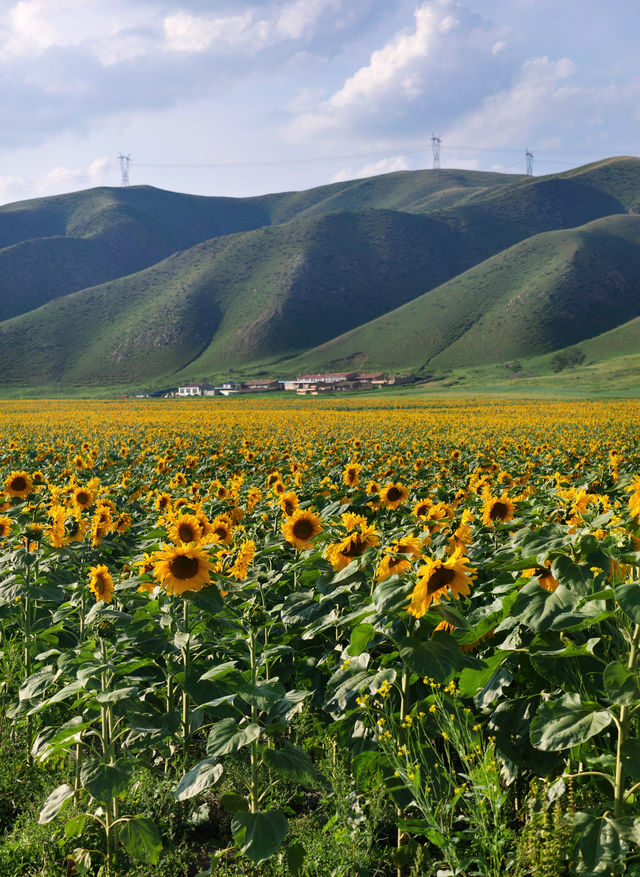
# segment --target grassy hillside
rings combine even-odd
[[[621,215],[600,220],[574,230],[544,233],[520,243],[407,304],[300,357],[291,367],[295,369],[337,368],[356,353],[360,362],[372,367],[426,371],[534,356],[570,345],[619,326],[640,314],[640,215]]]
[[[420,295],[428,277],[430,285],[438,284],[448,273],[461,271],[466,257],[457,237],[428,217],[388,211],[369,211],[359,214],[339,213],[215,239],[177,254],[145,271],[61,298],[33,311],[0,324],[0,360],[5,382],[35,383],[45,381],[49,373],[69,382],[106,380],[120,382],[173,373],[188,366],[189,375],[200,377],[223,372],[227,365],[277,360],[331,339],[338,328],[350,328]],[[19,337],[28,338],[36,350],[26,363],[13,361],[10,352]]]
[[[393,173],[296,192],[240,199],[191,196],[146,187],[102,188],[0,207],[0,363],[5,385],[164,383],[218,377],[231,368],[280,376],[298,371],[361,366],[427,373],[539,356],[574,343],[590,344],[595,358],[638,350],[636,318],[640,317],[640,159],[618,157],[545,178],[446,170]],[[27,339],[31,356],[18,362],[12,352]]]

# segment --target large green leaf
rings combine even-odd
[[[607,710],[601,709],[598,704],[582,702],[578,694],[566,694],[561,697],[541,704],[531,724],[531,741],[534,746],[545,751],[558,751],[584,742],[604,730],[613,720],[612,714]]]
[[[625,613],[637,624],[640,624],[640,582],[634,582],[632,583],[624,583],[616,586],[615,591],[616,600]]]
[[[621,758],[624,769],[629,775],[635,779],[640,779],[640,740],[636,739],[624,741],[621,748]]]
[[[276,679],[254,685],[246,684],[239,688],[238,693],[240,696],[248,705],[264,711],[282,699],[286,693],[285,687]]]
[[[238,729],[238,724],[236,719],[230,717],[218,721],[213,727],[208,737],[207,746],[207,755],[212,756],[218,756],[230,754],[248,745],[260,736],[260,728],[256,723],[250,724],[244,728]]]
[[[625,870],[625,857],[627,850],[625,836],[629,829],[625,821],[612,819],[606,816],[596,818],[590,814],[579,812],[574,815],[574,823],[579,837],[577,845],[578,859],[578,873],[589,875],[603,875],[607,877],[623,874]]]
[[[573,615],[579,603],[579,597],[561,585],[552,594],[542,588],[536,580],[529,583],[522,588],[511,609],[511,615],[535,632],[540,632],[554,628],[563,617],[569,614]]]
[[[604,671],[603,679],[607,696],[611,704],[627,705],[631,705],[640,701],[640,686],[635,672],[630,670],[617,660],[607,665]]]
[[[140,816],[136,816],[126,820],[120,829],[119,836],[120,841],[130,855],[139,861],[150,864],[157,864],[162,848],[162,841],[155,823],[150,819]]]
[[[347,654],[354,657],[359,655],[366,650],[369,643],[373,638],[375,634],[375,629],[371,623],[360,623],[353,628],[351,634],[350,645],[347,650]]]
[[[106,803],[126,790],[132,775],[132,766],[128,759],[120,758],[114,763],[105,763],[97,759],[89,759],[84,762],[81,769],[80,778],[82,786],[100,803]]]
[[[286,816],[281,811],[270,811],[259,813],[238,812],[233,815],[231,826],[233,837],[243,853],[253,862],[257,864],[274,855],[280,847],[288,831],[288,822]]]
[[[405,664],[418,675],[427,676],[438,682],[447,682],[455,672],[466,667],[478,669],[484,666],[483,662],[463,652],[451,635],[443,631],[436,631],[430,639],[425,640],[415,637],[407,638],[399,651],[400,657]]]
[[[314,785],[314,780],[317,776],[317,772],[308,754],[304,751],[292,745],[289,741],[285,741],[281,748],[275,749],[268,748],[264,750],[263,759],[266,765],[272,770],[285,777],[310,787]]]
[[[175,798],[181,801],[190,799],[201,792],[215,785],[220,778],[223,772],[223,765],[216,763],[215,758],[209,758],[201,761],[183,776],[178,785],[174,793]]]
[[[49,796],[45,802],[40,812],[38,822],[40,824],[45,824],[51,822],[57,815],[68,800],[74,795],[74,788],[66,783],[56,788]]]

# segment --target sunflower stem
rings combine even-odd
[[[250,789],[250,812],[254,813],[258,812],[259,800],[258,775],[258,740],[256,739],[251,742],[250,759],[251,772]],[[249,633],[249,645],[251,686],[255,687],[257,679],[257,671],[255,647],[255,634],[252,626]],[[257,723],[257,708],[254,703],[251,707],[251,723]]]
[[[621,705],[620,714],[617,724],[618,731],[614,791],[614,818],[622,817],[625,801],[624,787],[626,775],[622,760],[622,749],[627,738],[629,719],[629,705]],[[628,670],[635,673],[638,664],[640,640],[640,624],[635,624],[628,661]]]
[[[190,671],[189,614],[189,605],[187,599],[183,597],[183,632],[185,637],[185,641],[182,650],[183,671],[184,679],[182,695],[182,715],[183,737],[183,759],[186,765],[188,758],[188,753],[190,734],[190,725],[189,700],[187,691],[188,679],[188,675]]]

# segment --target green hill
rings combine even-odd
[[[0,207],[0,369],[5,387],[166,384],[221,376],[231,368],[281,377],[298,371],[359,366],[426,373],[535,357],[578,343],[595,359],[616,351],[639,352],[636,319],[640,317],[640,159],[622,156],[546,177],[447,170],[394,173],[294,192],[239,199],[183,195],[148,187],[100,188]],[[14,356],[27,343],[30,353],[27,359]]]
[[[601,334],[640,315],[640,215],[621,215],[602,219],[576,229],[542,233],[504,251],[407,304],[304,355],[292,365],[301,370],[338,367],[357,354],[359,362],[375,368],[429,370],[505,361],[544,354]]]

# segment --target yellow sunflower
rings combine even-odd
[[[378,546],[380,541],[379,537],[374,527],[361,522],[353,531],[349,533],[341,540],[328,546],[326,550],[325,555],[335,571],[339,571],[346,567],[353,559],[363,555],[368,548]],[[343,519],[348,516],[343,514]],[[350,516],[355,518],[360,516]]]
[[[285,538],[289,543],[299,550],[305,550],[312,547],[311,542],[323,529],[322,523],[319,517],[311,511],[298,509],[283,522],[282,531]]]
[[[184,514],[174,517],[168,530],[169,537],[175,544],[182,543],[196,543],[201,541],[203,534],[203,530],[200,521],[195,515],[189,514]]]
[[[288,491],[280,496],[280,507],[286,516],[291,516],[298,510],[299,502],[297,495],[294,491]]]
[[[210,534],[218,537],[219,542],[228,546],[233,540],[233,530],[234,530],[231,519],[227,514],[216,516],[211,523]]]
[[[0,543],[4,543],[10,534],[11,530],[12,520],[8,516],[0,517]]]
[[[33,481],[26,471],[21,470],[11,472],[4,482],[5,489],[10,496],[26,499],[29,494],[33,492]]]
[[[113,580],[106,565],[98,565],[89,569],[89,589],[95,596],[97,601],[102,601],[106,603],[111,603],[114,589]]]
[[[362,467],[354,463],[350,463],[345,469],[343,475],[343,483],[349,486],[358,486],[360,472]]]
[[[432,603],[437,604],[444,598],[448,599],[452,596],[457,600],[461,594],[466,595],[470,594],[470,585],[476,570],[470,567],[468,558],[460,556],[460,552],[455,552],[449,558],[441,560],[428,559],[425,565],[419,568],[420,577],[410,597],[410,603],[407,608],[407,612],[417,618],[421,618],[428,610]]]
[[[62,548],[66,541],[65,525],[67,513],[64,507],[57,505],[50,509],[49,514],[52,520],[46,531],[50,544],[55,548]]]
[[[379,582],[383,581],[393,575],[400,574],[411,569],[411,562],[410,558],[419,558],[423,548],[423,543],[421,539],[414,537],[407,537],[393,542],[385,549],[385,553],[376,570],[376,580]]]
[[[486,495],[483,509],[482,522],[488,526],[493,526],[495,521],[499,521],[503,523],[510,521],[514,517],[515,509],[515,505],[510,501],[504,492],[500,498],[495,497],[490,494]]]
[[[409,492],[403,485],[391,483],[386,485],[380,492],[380,498],[383,505],[388,508],[393,509],[397,509],[401,504],[405,502],[408,496]]]
[[[89,508],[93,505],[95,500],[93,492],[86,487],[78,487],[73,491],[72,500],[75,505],[82,510],[85,510]]]
[[[168,594],[181,594],[187,591],[199,591],[210,582],[210,573],[212,566],[207,553],[202,547],[193,543],[168,546],[165,550],[157,553],[153,568],[154,575]]]

